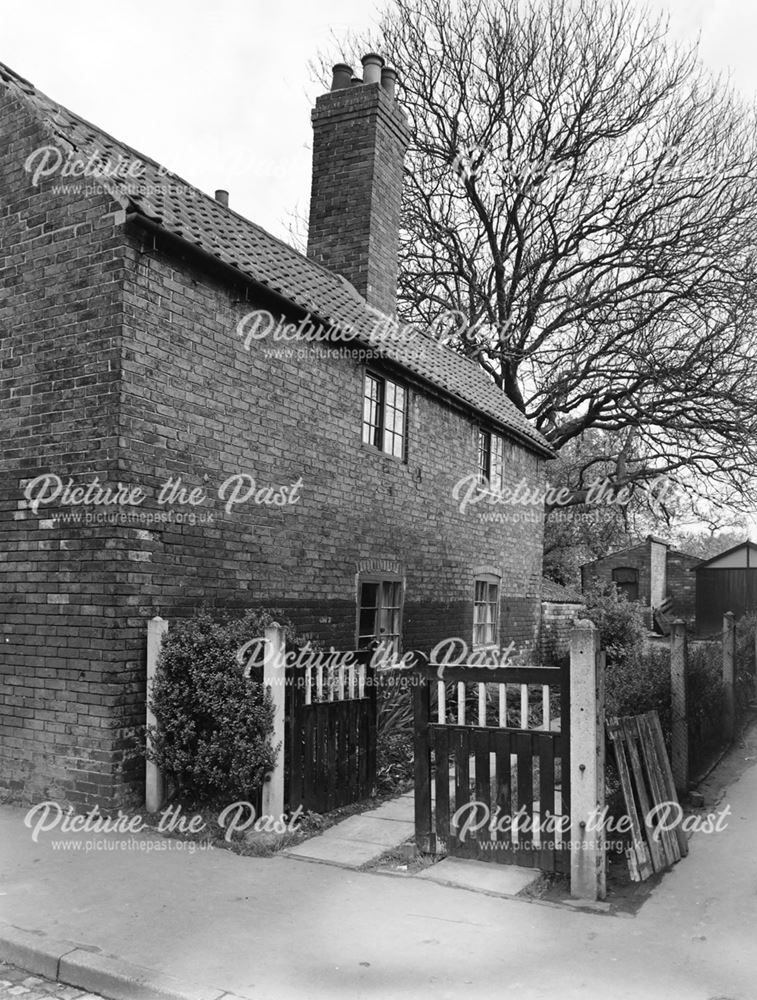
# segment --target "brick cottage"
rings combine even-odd
[[[458,635],[475,645],[537,642],[543,524],[539,508],[512,510],[497,522],[484,520],[473,482],[542,487],[549,446],[474,363],[452,352],[428,334],[394,329],[376,313],[394,314],[403,160],[409,133],[394,96],[394,74],[370,55],[361,82],[336,66],[332,91],[318,98],[315,112],[309,254],[302,255],[229,208],[225,191],[209,197],[49,99],[0,64],[0,262],[3,276],[0,304],[0,463],[1,790],[21,802],[43,797],[112,808],[140,789],[134,765],[124,765],[129,728],[144,720],[146,623],[155,614],[172,621],[201,608],[281,608],[301,632],[337,648],[353,648],[381,632],[405,648],[428,648],[442,637]],[[268,328],[279,322],[329,334],[329,341],[282,341]],[[464,511],[452,492],[462,478],[473,500]]]

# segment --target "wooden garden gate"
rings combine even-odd
[[[376,726],[377,722],[376,673],[371,664],[373,651],[369,649],[352,652],[352,665],[344,665],[345,652],[334,654],[334,662],[290,668],[286,672],[284,799],[289,808],[324,812],[367,798],[373,793],[376,779]]]
[[[570,872],[570,738],[569,669],[540,666],[470,667],[463,665],[443,669],[443,680],[439,680],[437,664],[417,667],[415,675],[415,810],[416,840],[420,851],[563,872]]]

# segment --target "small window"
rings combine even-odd
[[[502,491],[504,480],[504,439],[499,435],[479,429],[479,449],[478,460],[480,485],[485,488],[498,491]]]
[[[364,648],[375,640],[390,643],[394,653],[400,653],[402,598],[403,583],[398,580],[361,580],[359,586],[358,631],[358,648]]]
[[[407,393],[404,387],[395,382],[367,372],[365,381],[362,441],[396,458],[404,460],[405,455]]]
[[[474,601],[473,636],[473,643],[474,647],[495,645],[498,640],[499,614],[499,581],[492,577],[484,577],[475,580]]]
[[[612,579],[615,584],[618,591],[623,594],[630,601],[637,601],[639,596],[638,575],[638,569],[631,567],[618,567],[612,571]]]

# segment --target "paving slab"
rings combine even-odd
[[[295,847],[287,849],[284,853],[287,857],[302,860],[322,862],[346,868],[359,868],[383,854],[385,849],[376,844],[347,839],[342,840],[335,837],[327,838],[320,836],[311,839]]]
[[[410,822],[414,822],[414,796],[411,794],[387,802],[366,814],[376,818],[397,820]]]
[[[444,885],[511,897],[516,895],[539,878],[541,873],[531,868],[477,861],[449,857],[418,873],[416,877]]]
[[[411,793],[385,803],[376,809],[346,818],[321,834],[283,852],[286,856],[301,860],[319,861],[348,868],[359,868],[413,837],[415,832],[414,817],[414,797]]]
[[[324,839],[336,838],[342,840],[355,840],[378,845],[384,848],[388,848],[399,844],[414,834],[414,826],[412,822],[378,818],[366,814],[357,816],[352,816],[327,830],[320,836]]]

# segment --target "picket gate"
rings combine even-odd
[[[415,816],[417,845],[422,852],[539,868],[545,871],[570,872],[570,706],[569,669],[540,666],[470,667],[463,665],[445,668],[440,681],[436,663],[416,667],[414,693],[415,743]]]
[[[376,780],[376,737],[377,715],[376,670],[371,665],[372,649],[352,651],[353,664],[344,665],[345,653],[339,652],[337,663],[291,667],[286,670],[287,700],[286,704],[284,796],[289,808],[322,813],[368,798],[374,792]]]

